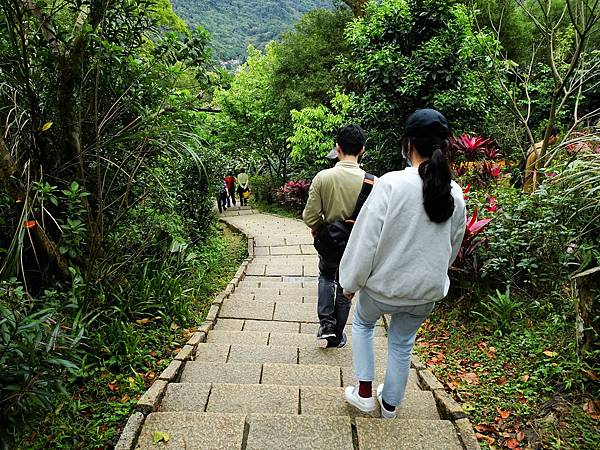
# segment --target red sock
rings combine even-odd
[[[372,397],[372,382],[370,381],[359,381],[359,396],[363,398],[368,398]]]

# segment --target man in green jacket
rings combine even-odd
[[[358,158],[364,153],[365,135],[362,129],[355,125],[348,125],[338,131],[336,145],[339,162],[332,168],[320,171],[314,178],[309,191],[309,197],[303,213],[303,220],[315,236],[321,226],[338,219],[345,220],[353,214],[366,172],[359,167]],[[320,325],[317,335],[318,339],[327,339],[329,347],[343,347],[346,343],[346,337],[343,331],[347,321],[352,302],[345,298],[338,282],[339,275],[338,271],[339,263],[333,263],[327,260],[327,255],[319,255],[319,274],[317,311]]]

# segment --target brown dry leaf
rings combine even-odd
[[[130,396],[127,394],[126,394],[121,398],[120,402],[123,403],[124,403],[130,400]]]
[[[101,433],[103,433],[107,431],[108,429],[108,425],[106,424],[102,424],[101,426],[100,424],[98,431]]]
[[[495,433],[498,431],[496,426],[495,425],[483,424],[478,424],[474,426],[475,430],[479,432],[490,432]]]
[[[596,381],[599,379],[598,375],[591,371],[585,370],[586,369],[581,369],[582,372],[588,376],[590,380],[595,381]]]
[[[455,391],[457,389],[458,385],[455,381],[448,381],[446,384],[449,389],[453,391]]]
[[[149,355],[153,357],[156,357],[158,353],[157,352],[153,350],[154,351],[149,352]]]
[[[117,391],[118,390],[118,386],[116,380],[111,381],[113,382],[107,384],[108,388],[113,392]]]
[[[529,380],[530,376],[527,374],[524,375],[519,378],[524,382],[526,382]]]
[[[549,357],[554,357],[559,355],[557,354],[559,353],[548,350],[546,350],[542,353],[545,355]]]
[[[484,435],[480,433],[475,433],[476,438],[479,440],[483,440],[487,442],[489,446],[495,442],[495,439],[489,436]]]
[[[505,376],[503,376],[499,378],[494,382],[499,386],[502,386],[506,384],[508,381],[507,377]]]
[[[145,378],[148,378],[146,379],[151,380],[155,378],[156,376],[156,372],[152,371],[150,371],[146,373]]]
[[[524,440],[525,438],[525,433],[523,431],[519,431],[516,436],[516,439],[520,442]]]
[[[479,378],[477,374],[473,372],[469,372],[464,375],[464,377],[463,377],[468,384],[472,384],[477,385],[479,382]]]
[[[600,420],[600,401],[596,400],[590,400],[584,404],[583,407],[583,411],[591,417],[596,420]]]
[[[149,323],[150,319],[148,318],[145,318],[137,320],[135,322],[140,325],[145,325]]]
[[[501,410],[500,408],[496,408],[498,413],[502,419],[507,419],[510,415],[510,411],[506,410]]]
[[[506,444],[509,449],[514,450],[518,449],[520,445],[518,440],[514,438],[511,438],[506,441]]]

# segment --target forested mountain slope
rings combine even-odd
[[[288,28],[306,12],[319,7],[331,8],[333,4],[332,0],[172,0],[175,11],[191,28],[202,24],[211,34],[216,58],[222,61],[230,61],[243,58],[247,45],[251,43],[258,47],[262,47],[270,41],[278,37],[280,33]]]

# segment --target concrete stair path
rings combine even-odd
[[[406,397],[395,420],[381,420],[378,410],[370,414],[364,414],[348,405],[343,398],[343,387],[354,383],[352,372],[351,325],[347,325],[348,343],[344,349],[324,349],[324,342],[316,339],[317,322],[316,303],[318,261],[308,229],[299,221],[256,213],[248,209],[237,209],[223,214],[225,220],[255,239],[255,256],[233,294],[224,300],[214,327],[206,336],[206,342],[199,343],[191,361],[187,361],[178,381],[169,383],[157,411],[146,416],[136,449],[225,449],[266,450],[270,449],[411,450],[452,450],[465,448],[452,421],[441,419],[432,391],[420,389],[415,369],[411,369]],[[374,387],[383,380],[387,354],[384,320],[376,328],[375,342],[377,375]],[[153,443],[154,431],[167,432],[171,439],[167,442]]]

